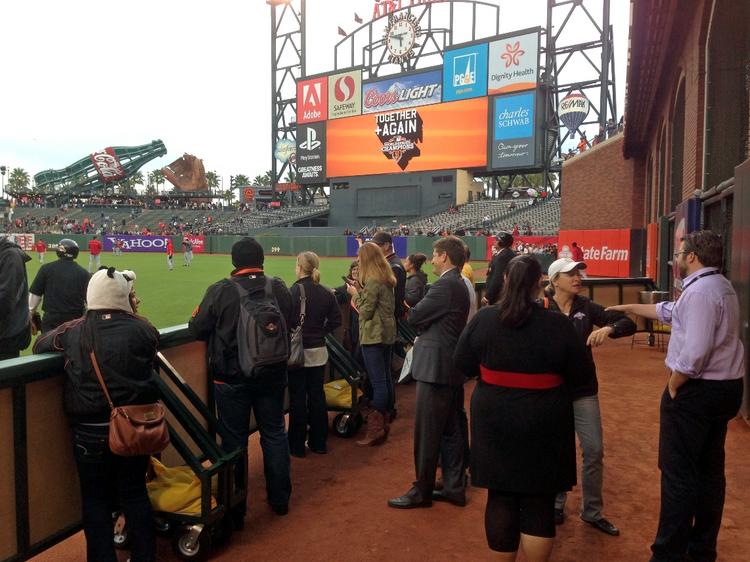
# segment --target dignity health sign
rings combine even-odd
[[[492,99],[492,141],[490,159],[490,165],[492,170],[510,169],[535,165],[536,157],[535,141],[536,121],[536,114],[535,110],[536,98],[536,92],[531,92],[520,94],[498,96]]]

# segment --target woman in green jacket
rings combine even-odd
[[[392,346],[395,340],[396,328],[394,312],[395,304],[394,290],[396,279],[380,248],[373,243],[365,243],[358,250],[360,291],[350,283],[347,288],[359,313],[359,336],[362,354],[369,379],[373,389],[372,412],[368,418],[368,429],[366,437],[356,444],[363,446],[370,446],[382,444],[387,437],[388,425],[385,417],[393,394],[393,384],[390,372]]]

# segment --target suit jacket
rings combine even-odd
[[[443,275],[432,285],[425,296],[409,313],[408,322],[419,330],[419,335],[413,350],[412,377],[418,381],[437,384],[454,385],[464,384],[464,376],[454,368],[453,354],[459,337],[466,324],[470,304],[468,292],[458,269],[454,268]]]
[[[495,304],[499,299],[504,283],[504,274],[509,262],[518,254],[510,248],[504,248],[492,258],[487,275],[486,286],[486,296],[489,304]]]

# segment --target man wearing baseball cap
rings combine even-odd
[[[594,363],[591,348],[602,344],[608,338],[617,338],[632,335],[636,330],[636,324],[622,312],[610,311],[580,294],[583,287],[581,271],[587,268],[585,263],[567,258],[560,258],[552,263],[548,269],[549,283],[546,292],[545,305],[568,316],[577,332],[586,345],[592,367]],[[603,436],[598,396],[598,384],[594,367],[594,375],[587,385],[581,385],[572,397],[573,403],[575,430],[578,436],[583,454],[582,479],[582,500],[581,519],[604,533],[615,536],[620,533],[618,528],[603,516]],[[555,500],[555,520],[557,524],[562,524],[565,518],[564,510],[567,493],[560,491]]]

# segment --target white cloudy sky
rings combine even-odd
[[[163,166],[187,151],[202,158],[207,170],[215,170],[228,181],[228,175],[242,173],[252,177],[270,168],[271,151],[270,126],[270,9],[264,0],[131,0],[127,2],[36,0],[0,2],[0,164],[24,168],[32,175],[47,168],[61,168],[105,146],[138,145],[162,138],[169,154],[146,165],[144,171]],[[339,39],[337,26],[352,32],[354,11],[366,20],[372,16],[374,0],[308,0],[308,74],[333,69],[333,46]],[[547,0],[486,0],[501,5],[501,33],[545,24]],[[629,0],[611,0],[615,40],[618,87],[618,113],[624,109]],[[594,13],[602,0],[586,0]]]

